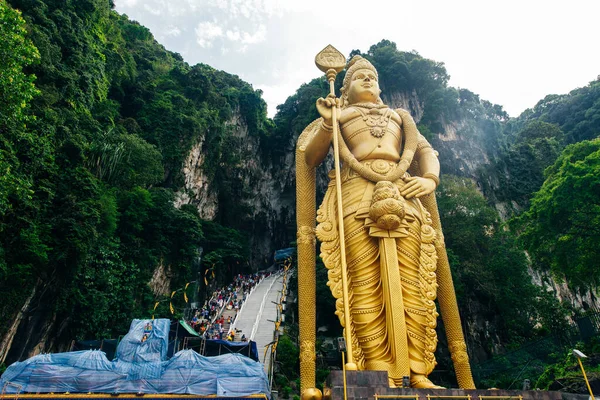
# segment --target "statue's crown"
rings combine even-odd
[[[378,73],[374,66],[366,59],[359,55],[355,55],[348,63],[346,67],[346,74],[344,78],[343,87],[347,89],[354,73],[356,71],[360,69],[368,69],[374,72],[378,79]]]

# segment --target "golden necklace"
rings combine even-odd
[[[387,126],[392,115],[392,110],[388,108],[384,105],[380,105],[368,103],[362,104],[354,104],[353,106],[361,115],[363,120],[370,129],[370,132],[373,137],[380,138],[385,134],[385,129]]]

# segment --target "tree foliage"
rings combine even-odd
[[[557,302],[546,295],[542,289],[534,285],[528,272],[528,261],[514,234],[502,227],[498,214],[486,201],[471,181],[455,177],[445,176],[439,189],[438,197],[439,209],[454,280],[460,305],[463,310],[468,310],[475,301],[482,308],[478,315],[499,325],[498,332],[506,343],[518,343],[534,337],[536,333],[535,325],[538,333],[561,326],[560,318],[551,309],[550,303]],[[463,312],[463,316],[469,316],[469,312]]]
[[[526,110],[518,119],[517,124],[522,124],[534,120],[538,120],[554,124],[560,127],[564,134],[564,140],[565,144],[572,144],[581,141],[595,139],[600,133],[600,76],[597,79],[591,82],[587,86],[576,89],[567,94],[561,95],[548,95],[543,99],[532,109]]]
[[[104,0],[61,2],[46,0],[0,0],[0,213],[0,295],[7,300],[0,307],[0,319],[10,321],[31,293],[37,293],[34,302],[48,305],[48,320],[65,321],[59,326],[54,324],[56,343],[74,338],[116,336],[127,328],[109,320],[118,318],[124,324],[133,317],[149,316],[155,297],[147,285],[157,266],[164,265],[174,288],[198,277],[193,268],[203,248],[222,257],[222,280],[233,272],[227,270],[230,257],[245,265],[248,249],[246,234],[228,226],[214,226],[201,220],[195,207],[175,208],[175,190],[182,188],[182,164],[192,145],[202,144],[205,155],[205,174],[229,197],[228,214],[219,212],[220,221],[235,227],[244,227],[245,209],[234,201],[246,195],[242,188],[234,193],[230,187],[244,187],[232,150],[241,145],[232,133],[231,119],[240,114],[253,137],[269,136],[272,128],[261,93],[235,76],[201,64],[190,67],[178,54],[167,51],[154,40],[148,29],[111,10],[111,3]],[[209,243],[202,224],[206,223],[210,234],[229,238],[221,243]],[[0,326],[0,336],[8,328]]]
[[[576,89],[565,95],[548,95],[534,107],[523,112],[519,117],[506,122],[502,129],[503,143],[497,156],[490,165],[482,169],[480,176],[485,195],[494,202],[498,201],[510,205],[509,216],[517,215],[527,209],[532,195],[540,189],[544,180],[543,170],[554,163],[566,145],[597,138],[600,133],[600,80],[596,79],[583,88]]]
[[[35,75],[25,73],[24,68],[34,63],[39,62],[40,56],[38,51],[31,40],[27,35],[25,24],[20,12],[12,8],[3,0],[0,3],[0,132],[18,122],[26,121],[28,117],[26,110],[33,97],[39,93],[34,85]]]
[[[522,230],[521,238],[532,256],[536,267],[551,271],[559,278],[564,277],[573,288],[588,288],[597,287],[600,277],[597,262],[600,252],[600,139],[589,141],[585,141],[566,147],[558,159],[546,172],[546,179],[542,187],[533,197],[530,209],[514,221],[515,225]]]
[[[488,166],[482,170],[482,176],[496,176],[498,181],[493,192],[487,185],[484,190],[496,201],[509,202],[514,202],[522,209],[527,207],[532,196],[541,186],[544,181],[544,170],[555,162],[562,148],[563,133],[556,125],[537,120],[531,122],[516,134],[515,142],[496,159],[495,163]]]

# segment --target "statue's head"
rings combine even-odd
[[[357,55],[350,60],[347,66],[347,70],[341,91],[342,92],[343,106],[359,103],[369,103],[382,104],[380,97],[381,91],[379,87],[377,70],[370,62],[362,57]]]

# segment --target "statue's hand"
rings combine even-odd
[[[321,116],[324,120],[326,124],[331,125],[332,121],[332,107],[339,105],[339,100],[334,95],[330,94],[325,98],[319,98],[316,103],[317,110]]]
[[[405,179],[406,184],[400,191],[401,195],[408,199],[415,197],[420,197],[431,193],[435,190],[436,186],[436,182],[430,178],[426,178],[413,176]]]

